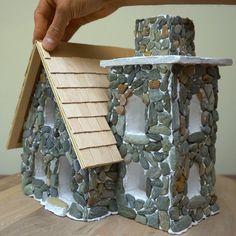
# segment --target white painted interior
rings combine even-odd
[[[200,182],[199,167],[197,163],[194,163],[192,167],[190,168],[189,177],[187,182],[188,188],[187,197],[188,195],[189,199],[195,196],[200,195],[201,186]]]
[[[145,133],[145,110],[146,106],[138,96],[137,96],[134,95],[129,98],[128,97],[128,102],[126,106],[126,123],[125,136],[130,135],[137,135],[146,136]]]
[[[68,210],[68,208],[67,207],[59,206],[58,206],[54,204],[52,204],[47,201],[46,201],[45,205],[45,209],[50,211],[54,213],[55,215],[64,217],[66,214]]]
[[[126,166],[127,170],[126,176],[125,176],[123,184],[124,184],[125,192],[130,194],[134,196],[137,199],[147,200],[146,191],[146,180],[144,170],[140,165],[139,163],[131,162],[130,164]]]
[[[71,184],[72,168],[69,162],[65,156],[61,156],[59,160],[59,185],[58,190],[59,198],[65,202],[69,205],[74,201],[73,194],[71,190]]]
[[[47,126],[53,127],[54,125],[55,119],[56,105],[54,101],[49,97],[47,97],[45,101],[44,114],[44,125]]]
[[[201,131],[201,114],[202,112],[200,102],[196,94],[194,94],[191,99],[189,107],[190,111],[189,116],[189,132],[192,133],[196,132]]]
[[[40,179],[44,181],[45,182],[46,182],[46,178],[47,178],[45,173],[44,171],[44,167],[43,156],[41,152],[37,152],[35,155],[35,159],[34,164],[35,165],[34,172],[34,178],[36,179]]]

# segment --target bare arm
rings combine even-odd
[[[33,36],[33,40],[43,40],[43,45],[46,50],[51,51],[58,45],[60,41],[68,41],[81,26],[85,24],[107,16],[111,14],[119,8],[124,6],[143,5],[150,5],[173,4],[236,4],[236,0],[184,0],[177,0],[173,1],[167,0],[40,0],[37,8],[36,8],[34,17],[35,19],[35,26]]]

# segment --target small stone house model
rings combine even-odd
[[[215,192],[215,148],[218,114],[217,110],[219,66],[232,64],[232,60],[196,57],[194,45],[194,26],[191,20],[178,17],[162,16],[136,21],[135,38],[135,58],[132,50],[117,48],[68,44],[61,44],[55,52],[49,54],[43,50],[41,43],[37,42],[34,48],[17,108],[8,145],[8,149],[23,146],[22,163],[21,167],[23,191],[38,200],[49,210],[58,215],[86,221],[95,220],[116,213],[143,224],[172,233],[180,234],[210,215],[218,213],[219,209]],[[110,67],[109,73],[102,67]],[[100,67],[98,62],[102,60]],[[107,72],[109,81],[106,77]]]

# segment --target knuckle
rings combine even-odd
[[[36,21],[37,17],[38,19],[39,13],[38,7],[37,7],[34,12],[34,18]]]

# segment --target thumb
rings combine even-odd
[[[54,50],[61,40],[64,34],[66,27],[68,24],[69,20],[67,16],[66,11],[62,9],[56,9],[55,15],[53,20],[49,28],[48,29],[46,34],[43,40],[43,46],[46,50],[50,51]]]

